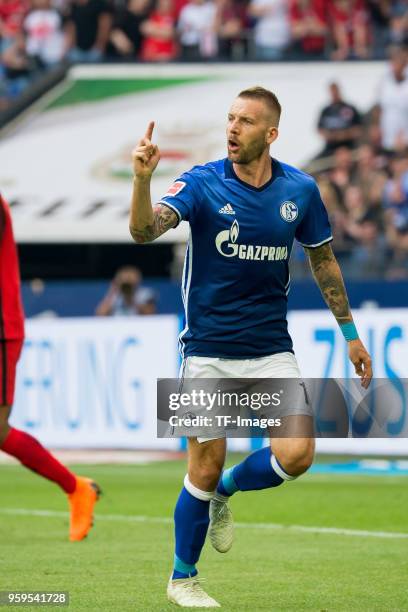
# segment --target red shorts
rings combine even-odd
[[[16,370],[17,363],[20,356],[24,340],[0,340],[0,406],[10,406],[13,404],[14,398]]]

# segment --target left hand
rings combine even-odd
[[[360,339],[356,339],[349,342],[348,341],[349,357],[354,366],[356,374],[361,377],[361,384],[364,388],[368,388],[373,375],[372,368],[372,362],[369,354]]]

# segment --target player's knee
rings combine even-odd
[[[216,489],[221,474],[222,466],[216,462],[210,463],[212,464],[201,463],[195,466],[190,467],[189,472],[189,478],[197,487],[205,491],[211,491]]]
[[[288,474],[292,476],[298,476],[306,472],[313,462],[314,454],[314,440],[292,440],[293,444],[291,444],[282,452],[277,455],[277,459]]]

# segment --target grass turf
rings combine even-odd
[[[165,589],[170,571],[173,552],[171,515],[185,470],[184,462],[177,461],[147,465],[123,466],[76,466],[77,473],[94,476],[103,488],[104,495],[98,507],[95,528],[85,542],[71,544],[66,540],[68,520],[64,496],[51,484],[18,466],[0,466],[0,590],[68,590],[71,610],[136,611],[148,612],[178,609],[166,602]],[[363,611],[384,611],[408,610],[408,592],[405,585],[408,572],[408,539],[392,539],[320,533],[301,533],[280,528],[248,527],[237,527],[233,549],[226,555],[218,554],[206,543],[199,566],[201,575],[207,579],[206,589],[229,612],[271,610]],[[237,494],[231,503],[236,521],[243,523],[266,523],[401,532],[408,533],[407,517],[408,497],[407,478],[384,476],[332,476],[311,474],[275,490]],[[10,513],[9,509],[55,511],[55,516],[34,516]]]

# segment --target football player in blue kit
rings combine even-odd
[[[229,112],[226,131],[228,154],[226,158],[195,167],[178,178],[158,204],[152,206],[150,191],[151,178],[160,158],[158,147],[152,143],[153,121],[133,152],[134,180],[130,216],[130,232],[137,244],[150,242],[184,220],[190,224],[190,236],[186,254],[182,283],[182,291],[185,310],[185,326],[180,335],[183,376],[187,378],[299,378],[300,374],[287,327],[287,297],[290,281],[288,264],[294,238],[306,249],[314,277],[348,344],[349,356],[365,388],[372,378],[371,360],[359,337],[353,321],[341,272],[330,245],[332,238],[327,214],[314,178],[270,156],[270,147],[277,138],[281,107],[276,95],[260,86],[243,90],[233,102]],[[212,546],[223,553],[232,546],[233,522],[228,500],[236,492],[276,487],[301,475],[313,463],[314,441],[312,434],[304,437],[273,437],[269,446],[253,452],[241,463],[223,471],[226,449],[226,438],[188,438],[188,470],[175,510],[175,549],[174,566],[167,590],[169,600],[183,607],[219,607],[218,603],[204,591],[198,578],[196,566],[208,531]],[[312,417],[300,410],[287,418],[301,425],[302,431],[313,431]]]

